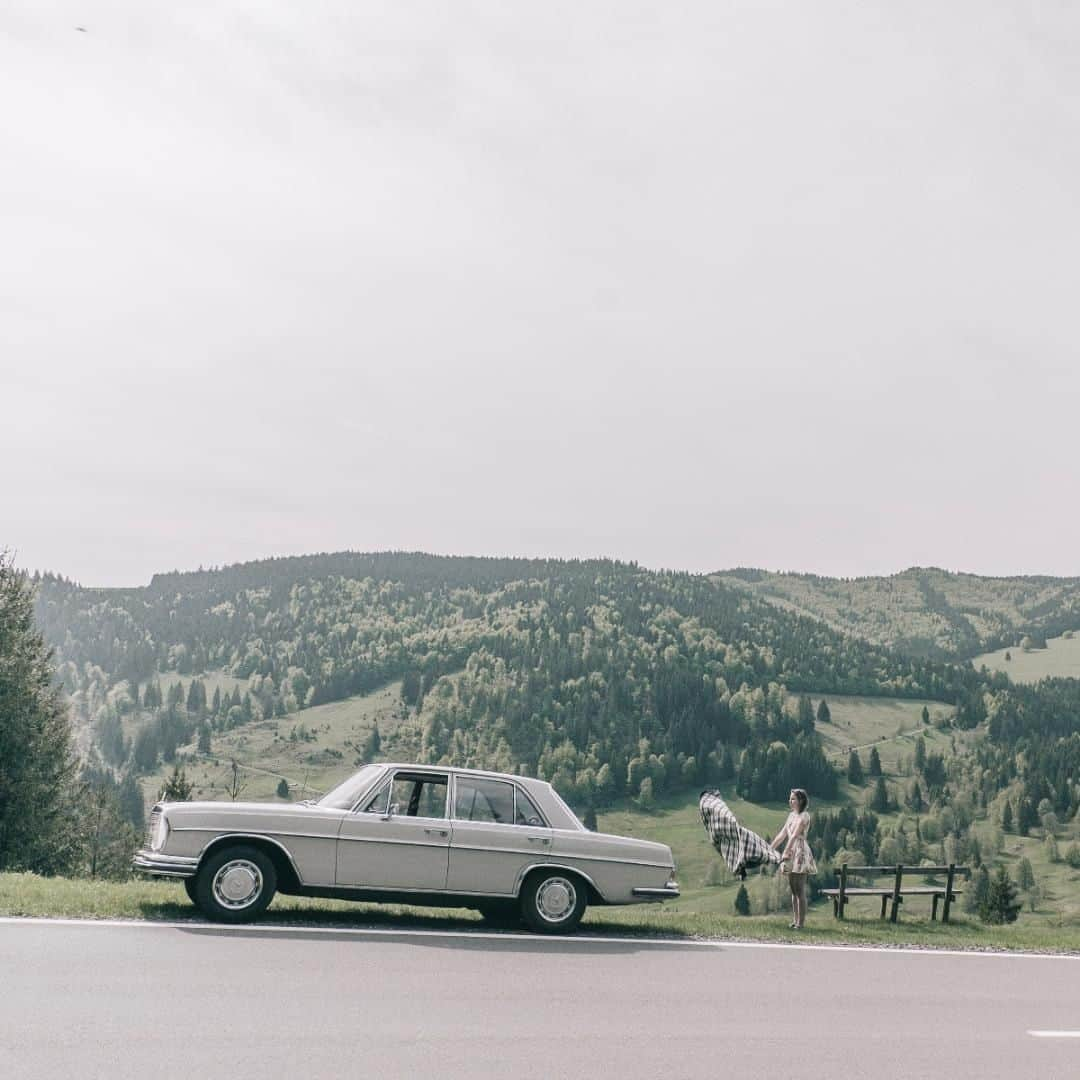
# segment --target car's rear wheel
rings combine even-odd
[[[269,857],[257,848],[244,845],[226,847],[214,853],[201,866],[195,880],[195,897],[197,905],[210,918],[220,922],[239,923],[251,921],[264,911],[275,895],[277,880],[275,868]]]
[[[529,928],[540,933],[570,933],[576,929],[585,911],[588,899],[585,885],[579,878],[561,871],[545,871],[536,873],[527,880],[521,892],[521,914]]]

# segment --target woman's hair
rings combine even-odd
[[[807,792],[799,787],[791,790],[791,795],[795,795],[798,805],[799,813],[806,811],[809,803]]]

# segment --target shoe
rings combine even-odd
[[[799,928],[796,923],[793,923],[789,924],[789,929],[799,929]]]

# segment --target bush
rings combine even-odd
[[[750,913],[750,905],[749,896],[745,884],[740,884],[734,903],[734,911],[736,915],[743,916],[748,916]]]
[[[1017,889],[1004,866],[999,866],[993,878],[991,878],[985,900],[979,906],[978,913],[980,920],[986,923],[999,925],[1016,921],[1022,905],[1017,899]]]
[[[1069,847],[1065,854],[1065,860],[1069,866],[1075,869],[1080,869],[1080,845],[1074,841]]]
[[[290,799],[290,789],[287,782],[284,778],[280,778],[276,791],[278,797],[284,799]]]

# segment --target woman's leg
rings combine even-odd
[[[789,886],[791,893],[791,899],[793,919],[793,925],[797,926],[799,922],[798,891],[798,882],[802,875],[790,873],[788,875]]]
[[[798,882],[798,889],[796,897],[797,905],[798,909],[795,921],[798,927],[802,928],[805,922],[807,904],[806,895],[806,888],[807,874],[797,874]]]

